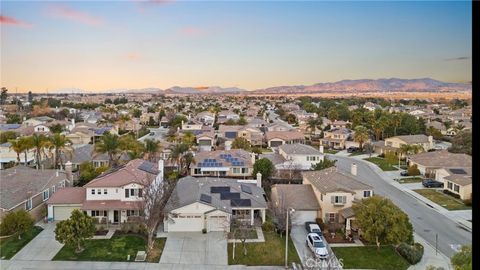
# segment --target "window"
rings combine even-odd
[[[125,189],[125,198],[129,198],[130,197],[129,194],[130,196],[129,189]]]
[[[364,195],[362,196],[366,197],[370,197],[371,195],[371,191],[364,191]]]
[[[233,173],[235,174],[239,174],[240,172],[240,168],[233,168]]]
[[[194,174],[201,174],[201,168],[195,168],[194,170]]]
[[[108,216],[107,215],[107,211],[92,210],[91,212],[91,216],[94,217]]]
[[[44,201],[48,200],[49,196],[49,190],[47,189],[43,191],[43,201]]]
[[[138,189],[138,197],[143,197],[143,189]]]
[[[321,195],[320,198],[322,202],[323,200],[323,194],[319,194]]]
[[[329,212],[328,217],[329,222],[335,222],[335,213],[330,213]]]
[[[95,195],[95,189],[92,189],[91,192],[92,195]]]
[[[127,216],[139,216],[139,211],[137,210],[127,210]]]
[[[130,189],[130,196],[135,196],[135,189]]]
[[[331,203],[336,204],[345,204],[346,202],[346,196],[331,196]]]
[[[29,210],[32,209],[32,198],[31,198],[27,199],[27,200],[25,204],[25,210]]]
[[[101,194],[101,189],[97,189],[97,194],[101,195],[99,194]]]
[[[459,185],[456,185],[455,183],[454,187],[454,191],[458,193],[459,191]]]
[[[107,189],[104,189],[104,194],[107,194]]]
[[[242,168],[242,173],[244,174],[248,173],[248,168]]]
[[[56,189],[56,188],[55,184],[53,187],[52,185],[52,194],[55,193]]]
[[[452,190],[453,189],[453,185],[452,182],[448,182],[448,183],[447,185],[448,189]]]

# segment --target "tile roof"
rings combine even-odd
[[[52,195],[51,195],[47,202],[47,204],[81,204],[85,201],[86,197],[86,189],[82,187],[66,187],[64,188],[59,189]]]
[[[317,171],[306,171],[302,172],[303,178],[308,180],[313,186],[324,194],[337,191],[342,191],[349,192],[353,194],[357,190],[372,190],[372,187],[357,180],[351,176],[338,171],[337,171],[336,167],[331,167],[326,169]]]
[[[286,207],[291,207],[297,210],[319,210],[320,206],[315,195],[311,185],[285,184],[277,184],[272,186],[271,191],[272,202],[284,203]]]
[[[472,157],[466,154],[451,153],[446,150],[438,150],[440,151],[426,152],[413,155],[408,157],[411,162],[417,163],[423,166],[429,167],[448,168],[465,168],[472,167]]]
[[[277,139],[288,140],[294,140],[296,139],[301,140],[305,139],[305,137],[303,133],[296,131],[267,131],[265,134],[267,140]]]
[[[401,140],[408,144],[423,143],[429,143],[428,136],[427,136],[423,134],[419,134],[415,135],[404,135],[392,137],[390,138],[396,138]],[[390,139],[389,137],[388,139]]]
[[[279,150],[283,150],[286,154],[297,155],[322,155],[320,151],[311,146],[303,144],[297,143],[293,144],[286,144],[279,146]]]
[[[464,186],[472,184],[472,177],[467,175],[450,175],[446,177],[443,178],[457,184],[461,186]]]

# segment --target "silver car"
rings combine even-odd
[[[320,237],[315,233],[308,233],[306,241],[307,245],[310,249],[315,255],[317,257],[321,259],[326,259],[328,256],[328,251],[326,246],[324,242],[321,237]]]

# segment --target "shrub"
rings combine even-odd
[[[420,261],[423,256],[424,251],[424,247],[419,243],[415,243],[414,245],[410,245],[406,243],[402,243],[398,245],[396,249],[399,254],[412,265],[416,264]]]
[[[26,231],[32,228],[34,224],[34,219],[29,213],[24,210],[19,211],[11,212],[6,215],[3,219],[0,225],[0,235],[5,235],[18,234],[20,238],[20,236]]]
[[[316,218],[316,222],[319,226],[322,231],[325,230],[326,226],[321,218]]]
[[[464,204],[467,206],[472,206],[472,200],[470,199],[465,199],[467,200],[463,200]]]
[[[444,188],[443,193],[451,196],[457,199],[460,199],[460,195],[452,192],[446,189],[445,190]]]
[[[262,225],[262,230],[266,232],[270,232],[274,231],[275,227],[275,226],[272,221],[267,221],[269,220],[265,221]]]
[[[206,234],[207,233],[207,229],[205,228],[203,228],[202,231],[203,234]]]
[[[420,173],[419,168],[418,170],[416,163],[415,165],[409,166],[407,170],[409,176],[415,176],[420,175]]]

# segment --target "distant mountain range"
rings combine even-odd
[[[328,93],[377,92],[439,92],[472,91],[471,83],[451,83],[435,80],[430,78],[410,79],[389,78],[387,79],[372,79],[344,80],[335,82],[319,83],[307,86],[303,85],[285,86],[279,86],[249,91],[235,87],[230,87],[224,88],[219,86],[185,87],[176,86],[163,90],[159,88],[125,89],[117,89],[101,92],[110,93],[152,93],[180,95],[199,94],[245,94],[243,95],[255,94],[259,95],[264,94],[291,94]],[[74,88],[69,89],[62,89],[50,92],[53,93],[92,93],[89,91]]]

